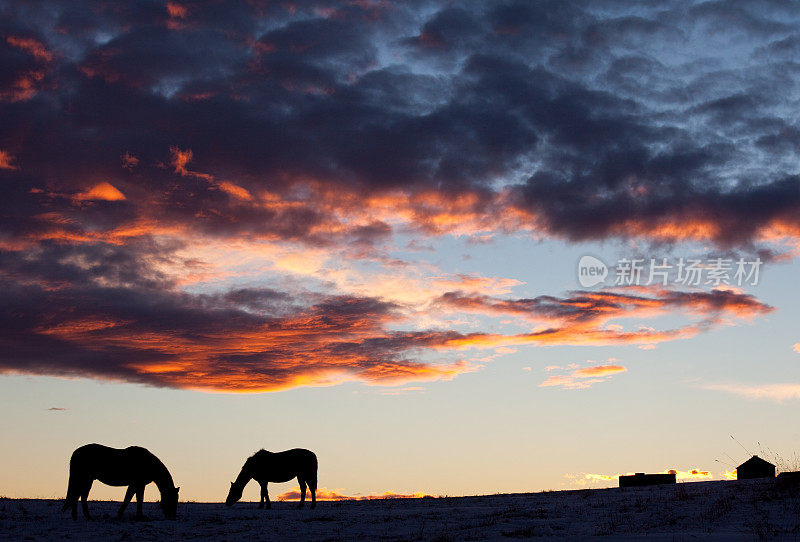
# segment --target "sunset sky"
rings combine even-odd
[[[800,12],[786,0],[457,2],[360,0],[297,3],[277,1],[86,2],[0,0],[0,450],[0,496],[64,497],[70,452],[84,443],[146,446],[168,465],[185,500],[221,501],[245,458],[258,449],[310,448],[320,457],[320,486],[341,495],[415,494],[458,495],[615,485],[618,473],[677,470],[681,479],[720,479],[753,452],[798,468],[800,385],[800,86]],[[577,263],[587,254],[609,267],[605,282],[582,287]],[[642,281],[616,280],[629,260],[643,261]],[[683,281],[677,263],[694,260],[703,280]],[[664,280],[647,280],[650,260],[671,266]],[[91,496],[121,499],[124,491],[97,483]],[[722,281],[711,279],[715,260],[731,266]],[[759,271],[736,281],[737,261]],[[271,489],[272,497],[295,487],[284,483]]]

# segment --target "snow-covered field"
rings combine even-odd
[[[576,539],[610,537],[631,540],[754,540],[775,538],[794,540],[800,538],[800,489],[780,487],[774,480],[682,483],[676,485],[641,488],[583,490],[452,498],[390,499],[363,501],[320,502],[315,510],[296,510],[294,502],[273,502],[273,510],[258,510],[255,503],[239,503],[230,509],[219,503],[180,503],[176,522],[164,520],[156,503],[145,503],[144,513],[151,519],[137,523],[131,516],[136,505],[132,505],[125,520],[114,518],[119,502],[90,502],[95,521],[72,520],[67,512],[61,512],[61,501],[0,499],[0,538],[26,540],[68,539],[73,540],[147,540],[174,539],[247,540],[510,540],[534,537]]]

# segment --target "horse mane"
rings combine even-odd
[[[253,454],[245,460],[244,468],[248,468],[253,465],[252,464],[257,458],[257,456],[260,456],[265,454],[270,452],[268,452],[262,448]]]

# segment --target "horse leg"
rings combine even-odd
[[[311,504],[310,509],[314,509],[316,505],[316,499],[315,494],[317,486],[317,482],[316,475],[309,477],[308,484],[309,489],[311,494]]]
[[[71,515],[73,520],[77,520],[78,514],[78,502],[82,493],[83,485],[75,482],[74,486],[71,484],[70,490],[68,490],[68,502],[66,503],[71,509]],[[69,492],[72,490],[72,493]]]
[[[260,499],[258,507],[258,509],[263,509],[264,507],[264,500],[266,491],[265,484],[261,482],[259,482],[260,488]]]
[[[136,519],[141,521],[143,518],[142,508],[144,493],[144,485],[139,485],[135,490],[137,502],[137,506]]]
[[[264,508],[269,509],[271,509],[271,504],[269,499],[268,490],[268,482],[264,482],[261,488],[261,495],[264,500]]]
[[[81,491],[80,495],[83,514],[86,519],[91,520],[87,502],[88,495],[94,480],[90,480],[84,484],[83,491]],[[73,513],[75,517],[77,515],[77,511],[75,509]]]
[[[298,481],[300,486],[301,492],[301,498],[300,503],[299,503],[297,508],[299,509],[303,508],[306,496],[306,482],[304,478],[299,476],[298,477]]]
[[[135,492],[133,485],[129,485],[127,489],[123,502],[118,512],[118,518],[122,517],[126,508],[130,502]]]
[[[62,511],[70,509],[73,520],[77,520],[77,506],[79,498],[79,489],[80,485],[78,481],[79,478],[75,472],[74,466],[70,464],[70,472],[67,492],[62,510]]]

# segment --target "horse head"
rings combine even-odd
[[[237,486],[235,482],[231,482],[231,486],[225,502],[226,506],[232,506],[236,502],[241,499],[243,491],[243,487]]]
[[[179,487],[171,489],[167,489],[163,495],[162,493],[161,507],[164,514],[167,519],[176,519]]]

